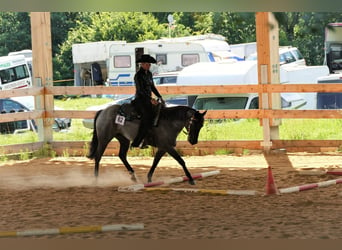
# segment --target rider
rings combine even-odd
[[[152,74],[150,70],[151,63],[156,63],[156,59],[147,54],[143,54],[137,62],[140,63],[140,67],[134,77],[136,91],[134,103],[138,113],[141,115],[141,120],[139,128],[138,133],[131,145],[133,147],[137,147],[141,146],[142,142],[148,131],[152,127],[153,117],[153,109],[152,103],[154,100],[152,97],[152,92],[164,103],[162,97],[155,86],[153,81]]]

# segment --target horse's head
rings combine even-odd
[[[188,136],[187,140],[188,140],[190,144],[195,145],[193,144],[197,144],[198,140],[199,133],[204,123],[204,117],[207,111],[205,111],[202,113],[201,113],[198,111],[196,111],[192,116],[188,125]]]

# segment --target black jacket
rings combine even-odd
[[[138,72],[135,75],[134,79],[136,88],[136,92],[135,96],[138,98],[146,98],[151,99],[152,97],[152,91],[157,97],[161,98],[161,96],[154,84],[152,76],[152,74],[150,71],[146,71],[142,68],[140,68]]]

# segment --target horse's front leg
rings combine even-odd
[[[188,178],[188,180],[191,185],[195,185],[195,182],[187,168],[185,163],[181,156],[180,156],[174,148],[170,148],[167,152],[181,165],[183,169],[185,174]]]
[[[131,180],[135,182],[137,182],[137,179],[135,173],[133,169],[127,160],[127,154],[129,147],[130,141],[126,138],[122,136],[117,136],[117,138],[120,143],[119,157],[123,163],[130,174],[131,176]]]
[[[154,171],[158,164],[160,160],[166,152],[166,151],[159,149],[158,150],[155,155],[153,163],[149,171],[147,176],[148,182],[148,183],[152,182],[152,178]]]

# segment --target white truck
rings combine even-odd
[[[133,79],[138,66],[136,62],[142,54],[149,54],[157,59],[157,64],[151,67],[152,73],[156,74],[171,71],[178,71],[192,64],[199,62],[213,62],[231,59],[237,59],[237,56],[231,52],[230,47],[223,36],[212,34],[174,38],[165,38],[157,40],[150,40],[142,42],[130,43],[123,41],[107,41],[79,44],[72,45],[72,51],[75,75],[75,86],[95,85],[93,79],[92,65],[96,63],[100,65],[102,77],[106,85],[111,86],[129,86],[134,84]]]
[[[334,83],[342,83],[342,23],[329,23],[325,30],[325,52],[324,65],[327,65],[329,67],[330,75],[321,77],[316,81],[319,83],[327,83],[325,84]],[[317,93],[317,109],[342,109],[342,93]]]

